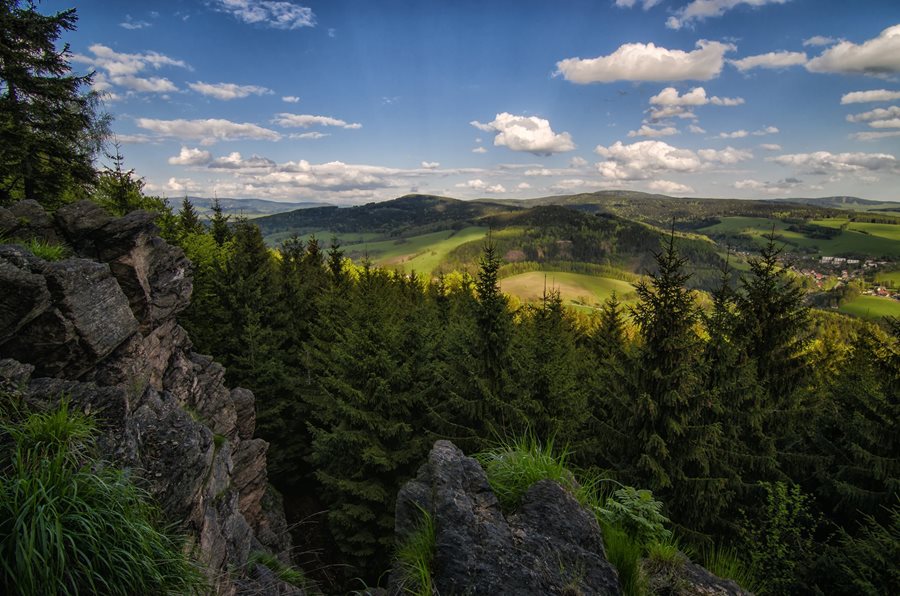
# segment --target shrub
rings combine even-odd
[[[205,590],[203,575],[185,554],[182,541],[161,528],[161,512],[152,505],[148,494],[131,483],[124,473],[94,458],[92,444],[95,428],[90,418],[69,411],[65,402],[57,410],[46,413],[31,413],[18,422],[6,420],[0,426],[0,444],[4,449],[0,461],[4,465],[0,474],[0,592],[23,595],[104,593],[109,594],[193,594]]]
[[[403,544],[399,545],[395,554],[395,565],[400,578],[399,586],[403,593],[419,596],[431,596],[433,592],[433,584],[431,572],[435,546],[435,528],[433,519],[430,513],[420,508],[422,519],[418,527]]]
[[[664,543],[671,539],[672,533],[665,526],[670,522],[661,512],[663,504],[653,498],[652,492],[648,490],[638,490],[632,487],[624,487],[615,491],[605,502],[603,506],[598,512],[598,517],[608,525],[621,528],[641,544],[648,546],[655,543]]]

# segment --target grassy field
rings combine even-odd
[[[900,317],[900,302],[889,298],[862,295],[842,305],[839,309],[842,312],[865,318],[874,319],[886,316],[891,316]]]
[[[634,299],[634,288],[630,283],[619,280],[570,272],[534,271],[511,276],[500,280],[501,289],[506,293],[516,297],[525,302],[535,302],[541,299],[545,285],[548,289],[555,288],[559,290],[564,303],[571,305],[576,303],[589,305],[600,304],[615,291],[624,303]]]
[[[456,231],[448,230],[406,238],[376,241],[367,241],[343,246],[347,256],[357,259],[366,255],[378,265],[393,268],[431,274],[451,250],[462,244],[483,238],[488,230],[482,227],[469,227]]]
[[[777,236],[788,245],[788,250],[810,250],[826,256],[858,255],[877,258],[883,256],[891,258],[900,258],[900,225],[849,222],[848,228],[840,235],[828,240],[810,238],[798,232],[788,230],[789,224],[779,220],[751,217],[725,217],[718,224],[700,229],[702,233],[750,237],[759,245],[765,244],[764,236],[771,232],[774,223]],[[836,228],[849,220],[837,219],[828,219],[810,222],[819,225]]]
[[[882,272],[877,274],[875,280],[878,283],[884,284],[893,288],[900,288],[900,271],[891,271],[889,272]]]

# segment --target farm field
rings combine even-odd
[[[894,288],[900,288],[900,271],[891,271],[889,272],[883,272],[877,274],[875,280],[877,283],[881,283]]]
[[[813,251],[825,256],[834,256],[857,255],[876,258],[881,257],[900,258],[900,226],[889,224],[851,223],[849,229],[832,239],[820,239],[810,238],[798,232],[788,230],[789,224],[779,220],[753,217],[725,217],[717,224],[700,229],[702,233],[750,237],[761,246],[765,241],[764,236],[770,232],[774,223],[776,235],[788,244],[788,250],[794,249]],[[836,219],[829,219],[810,222],[818,225],[837,228],[848,220]]]
[[[868,296],[862,295],[848,302],[840,307],[838,311],[864,318],[873,319],[889,316],[900,317],[900,302],[892,299],[875,296]]]
[[[346,255],[356,260],[366,255],[378,265],[429,274],[433,272],[453,249],[462,244],[483,238],[488,230],[483,227],[468,227],[460,230],[447,230],[406,238],[375,241],[367,241],[343,246]]]
[[[622,302],[627,302],[635,299],[634,288],[630,282],[578,273],[551,271],[533,271],[500,279],[500,286],[503,292],[516,297],[525,302],[539,301],[542,297],[545,285],[549,289],[554,288],[559,290],[565,304],[584,304],[589,305],[600,304],[615,292]]]

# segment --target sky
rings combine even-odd
[[[169,0],[145,2],[78,1],[78,29],[62,38],[70,44],[72,68],[79,73],[95,72],[93,87],[102,94],[127,166],[145,179],[147,192],[176,199],[185,195],[356,204],[389,199],[415,192],[463,198],[523,198],[611,189],[625,189],[697,197],[761,198],[847,195],[900,202],[900,0],[443,0]],[[44,13],[70,8],[71,1],[46,0],[37,6]]]

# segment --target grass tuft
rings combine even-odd
[[[0,592],[25,596],[96,593],[115,595],[146,594],[194,594],[206,591],[207,587],[200,571],[184,552],[182,541],[163,527],[160,512],[152,503],[148,494],[131,483],[124,473],[95,458],[93,454],[94,424],[88,417],[70,411],[64,401],[54,412],[26,414],[23,419],[0,421],[0,551]]]
[[[248,560],[248,566],[261,565],[272,571],[281,581],[302,589],[307,588],[308,581],[303,572],[300,570],[282,562],[275,556],[269,553],[261,551],[253,551]]]
[[[622,591],[625,596],[642,596],[647,593],[647,580],[640,566],[641,559],[644,552],[644,545],[631,536],[623,529],[601,523],[607,559],[617,570]]]
[[[755,579],[750,571],[743,563],[735,550],[727,547],[718,547],[713,545],[702,552],[703,566],[709,571],[720,578],[733,580],[744,589],[755,594],[760,594],[764,592],[762,584]]]
[[[432,596],[434,589],[431,568],[434,556],[436,534],[434,522],[430,513],[419,507],[422,514],[422,519],[417,529],[403,544],[399,545],[395,554],[395,562],[401,578],[399,584],[402,593],[418,596]]]

